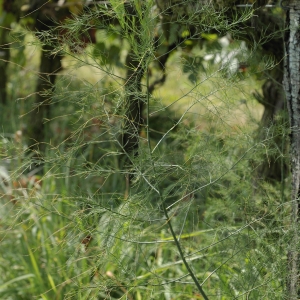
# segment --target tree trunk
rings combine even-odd
[[[142,66],[139,66],[139,62],[133,58],[134,54],[130,51],[127,56],[126,63],[127,67],[129,68],[127,72],[125,90],[126,94],[125,109],[125,119],[123,129],[122,145],[124,150],[127,154],[133,154],[134,156],[138,154],[138,149],[140,128],[143,123],[142,113],[144,101],[143,101],[141,93],[141,80],[144,74],[144,70]]]
[[[7,92],[6,87],[8,79],[7,69],[10,57],[10,45],[9,41],[10,26],[13,21],[19,18],[19,6],[15,0],[3,0],[0,9],[0,72],[1,76],[0,83],[0,104],[6,104],[7,100]]]
[[[264,113],[261,120],[257,136],[259,142],[265,139],[265,128],[273,128],[277,125],[281,126],[282,118],[275,118],[284,109],[285,97],[282,84],[283,78],[283,66],[282,59],[284,56],[283,38],[281,32],[283,31],[284,23],[283,21],[284,17],[283,15],[274,14],[267,8],[259,8],[255,13],[255,24],[255,28],[252,27],[253,20],[247,23],[248,27],[248,34],[243,38],[250,41],[254,38],[257,43],[265,39],[266,41],[261,44],[261,56],[269,56],[273,57],[275,64],[274,68],[265,72],[267,78],[262,87],[262,97],[257,91],[254,95],[257,100],[264,106]],[[283,158],[278,159],[278,153],[273,153],[257,169],[259,180],[262,178],[269,181],[282,181],[287,174],[288,165],[283,160]],[[287,152],[286,142],[283,136],[279,136],[277,135],[273,141],[276,145],[277,148]],[[263,6],[267,3],[263,1],[260,3],[256,2],[257,7]]]
[[[284,126],[282,118],[276,118],[279,114],[283,112],[285,100],[284,90],[282,85],[283,77],[283,63],[279,63],[269,72],[269,78],[264,83],[262,87],[262,97],[258,92],[254,93],[255,98],[264,106],[264,111],[257,134],[257,138],[258,142],[264,140],[266,135],[265,131],[266,127],[271,129],[277,126]],[[268,157],[257,169],[257,173],[259,180],[262,178],[269,181],[274,181],[280,182],[287,176],[289,167],[283,156],[278,160],[278,153],[271,153]],[[276,145],[282,152],[284,157],[288,150],[287,143],[284,136],[275,134],[273,141]],[[281,57],[276,57],[278,62],[283,56],[283,52]]]
[[[61,67],[61,57],[58,55],[55,56],[50,53],[53,49],[51,46],[45,45],[42,48],[38,82],[37,82],[35,103],[36,109],[34,109],[31,115],[31,123],[29,127],[30,146],[34,148],[35,150],[38,149],[43,151],[45,147],[43,142],[45,142],[45,120],[50,119],[50,107],[51,101],[52,91],[55,81],[57,73]]]
[[[0,83],[0,103],[2,104],[6,104],[7,100],[7,94],[6,90],[7,80],[7,69],[10,56],[10,52],[8,40],[8,29],[4,28],[1,28],[0,31],[0,72],[1,76]]]
[[[142,112],[144,104],[144,100],[142,94],[141,81],[145,71],[145,61],[139,61],[136,56],[132,48],[128,53],[126,61],[127,71],[125,86],[126,97],[125,104],[125,120],[123,126],[122,142],[123,150],[127,155],[132,155],[136,156],[138,154],[139,136],[141,126],[143,123]],[[132,26],[130,30],[130,34],[133,34],[136,42],[141,44],[141,38],[139,34],[140,21],[134,6],[133,4],[125,4],[126,13],[128,21],[128,27]],[[124,162],[128,162],[127,158]]]
[[[284,86],[286,95],[289,114],[291,130],[291,169],[292,173],[291,214],[291,237],[289,245],[288,260],[288,273],[287,287],[288,299],[299,299],[300,295],[299,282],[299,253],[298,249],[299,243],[299,236],[298,232],[299,224],[299,199],[300,177],[300,71],[300,14],[300,0],[291,0],[286,2],[287,4],[287,15],[286,20],[288,28],[285,38],[285,61]]]

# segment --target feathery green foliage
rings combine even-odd
[[[288,235],[287,179],[283,178],[281,183],[266,182],[255,170],[271,154],[284,162],[287,151],[278,148],[273,142],[276,136],[287,136],[284,115],[281,124],[267,129],[264,137],[257,141],[258,117],[254,114],[260,108],[251,95],[257,84],[253,75],[273,67],[270,59],[262,60],[258,66],[249,68],[248,73],[230,74],[230,61],[212,64],[202,58],[209,47],[220,53],[211,43],[217,43],[217,34],[234,33],[243,30],[244,22],[251,17],[250,11],[232,16],[229,23],[225,11],[217,11],[212,5],[200,6],[191,1],[183,1],[164,8],[150,1],[110,1],[109,5],[98,5],[48,31],[35,33],[41,43],[53,46],[55,54],[64,56],[68,68],[58,76],[55,88],[49,95],[52,113],[48,128],[52,135],[44,153],[30,153],[30,149],[24,149],[25,142],[14,136],[1,136],[1,160],[8,162],[7,178],[1,183],[1,263],[0,296],[6,299],[150,299],[282,299],[285,285],[286,259],[285,245]],[[97,27],[97,44],[86,46],[79,38],[92,27]],[[254,53],[237,43],[233,47],[245,61],[250,63],[256,59]],[[155,82],[165,75],[174,81],[160,81],[165,84],[159,89]],[[31,168],[42,163],[43,175],[36,175]],[[161,63],[167,47],[170,54],[168,61]],[[140,110],[135,115],[129,108],[138,104]],[[87,79],[91,72],[98,78],[94,83]],[[4,130],[16,131],[16,126],[8,127]],[[194,13],[186,13],[183,8]],[[135,147],[127,147],[132,142]]]

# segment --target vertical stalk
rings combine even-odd
[[[179,241],[177,238],[172,226],[171,221],[169,216],[164,202],[162,198],[162,205],[165,216],[167,220],[168,225],[175,243],[178,250],[181,258],[183,262],[194,282],[198,290],[204,299],[207,300],[209,299],[203,289],[195,275],[191,268],[186,260]]]

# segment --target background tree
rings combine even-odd
[[[7,98],[6,87],[8,74],[7,73],[7,68],[10,58],[10,44],[11,40],[9,38],[10,33],[11,29],[11,24],[19,18],[20,14],[20,8],[22,1],[16,2],[18,1],[11,0],[13,1],[3,0],[0,3],[0,14],[1,20],[0,27],[1,25],[0,34],[0,45],[1,49],[0,56],[0,71],[1,75],[0,86],[0,103],[4,104],[7,102]]]

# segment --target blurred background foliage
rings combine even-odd
[[[209,299],[283,299],[285,290],[287,244],[289,239],[289,192],[288,123],[282,88],[283,29],[283,12],[274,2],[274,8],[265,8],[266,1],[254,8],[237,8],[246,1],[216,1],[215,6],[193,1],[11,1],[1,0],[0,5],[0,47],[1,95],[0,174],[1,216],[0,297],[6,299],[204,299],[195,286],[175,244],[168,223],[172,224],[185,258]],[[164,214],[164,207],[168,210],[169,218]]]

